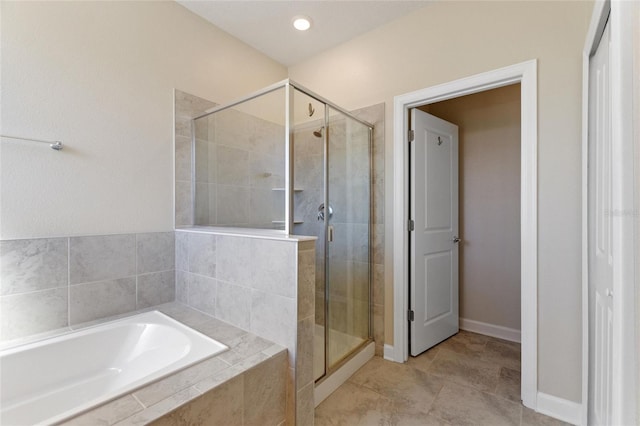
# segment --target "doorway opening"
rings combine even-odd
[[[520,250],[520,315],[522,356],[521,381],[521,401],[529,408],[536,409],[537,405],[537,86],[537,62],[533,60],[399,96],[394,100],[394,185],[397,190],[394,197],[394,344],[385,353],[386,358],[404,363],[408,358],[408,335],[409,323],[407,316],[409,305],[409,289],[410,240],[407,222],[411,219],[409,182],[410,178],[409,135],[409,116],[412,109],[418,107],[502,87],[520,84],[520,183],[520,214],[519,218]]]
[[[416,107],[410,113],[410,126],[414,133],[410,155],[410,202],[414,228],[410,235],[410,278],[409,301],[411,316],[409,338],[410,363],[420,363],[421,357],[430,360],[429,371],[475,389],[495,393],[512,401],[520,402],[520,348],[520,150],[521,144],[520,83]],[[455,369],[456,365],[464,366],[465,373]]]
[[[458,126],[458,231],[456,235],[460,241],[450,244],[458,250],[459,276],[459,321],[460,329],[520,343],[520,244],[520,126],[520,83],[417,107],[424,112]]]

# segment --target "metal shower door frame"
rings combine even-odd
[[[223,105],[211,108],[191,119],[192,151],[191,181],[192,185],[192,223],[195,223],[195,121],[260,97],[284,88],[285,130],[285,229],[272,231],[279,234],[292,235],[294,223],[294,163],[293,128],[292,124],[294,101],[294,89],[325,105],[323,141],[324,158],[323,163],[324,205],[329,207],[329,108],[368,128],[369,162],[369,210],[368,233],[368,258],[369,262],[368,275],[369,305],[367,330],[368,334],[367,339],[349,354],[330,368],[328,362],[328,329],[327,325],[329,316],[329,272],[328,223],[329,215],[325,215],[324,228],[324,236],[317,236],[324,239],[325,298],[324,311],[324,340],[324,373],[316,382],[322,381],[346,362],[363,347],[367,345],[372,339],[373,291],[372,279],[373,251],[373,216],[374,212],[373,201],[374,188],[373,175],[373,125],[356,117],[353,114],[291,79],[285,79]]]

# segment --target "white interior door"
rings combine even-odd
[[[459,317],[458,308],[458,131],[457,126],[416,109],[411,109],[411,127],[414,136],[410,152],[411,218],[413,222],[413,230],[410,235],[411,247],[410,270],[410,354],[415,356],[458,332]]]
[[[610,50],[610,29],[607,23],[598,48],[590,60],[589,103],[588,172],[588,248],[589,284],[589,424],[606,425],[612,424],[612,382],[613,294],[612,212],[612,151]]]

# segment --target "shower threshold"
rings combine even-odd
[[[337,364],[334,370],[328,373],[316,381],[314,395],[315,406],[317,406],[340,386],[345,382],[359,369],[374,356],[375,348],[374,340],[370,339],[366,340],[347,335],[341,336],[341,332],[340,337],[355,343],[355,339],[360,343],[357,347],[341,360]],[[316,324],[316,332],[314,344],[314,377],[317,377],[323,368],[323,361],[324,357],[323,348],[323,341],[324,327]]]

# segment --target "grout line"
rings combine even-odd
[[[115,281],[125,279],[134,278],[136,277],[135,273],[134,275],[130,275],[121,277],[104,279],[101,280],[84,282],[72,284],[68,285],[71,287],[75,287],[83,285],[93,284],[97,284],[111,281]]]
[[[442,385],[434,397],[432,401],[428,411],[427,410],[427,415],[431,415],[448,423],[450,423],[444,419],[442,419],[434,413],[431,413],[434,407],[435,403],[437,399],[440,395],[445,386],[448,381],[447,380],[443,380],[443,384]]]
[[[63,285],[55,287],[51,287],[47,288],[32,290],[15,293],[0,295],[0,297],[4,298],[9,297],[26,295],[55,290],[67,288],[68,290],[69,285],[67,284],[68,285]]]
[[[173,269],[167,269],[165,270],[154,271],[141,273],[135,274],[138,276],[145,276],[154,274],[158,274],[163,273],[176,271]]]
[[[431,367],[434,362],[438,357],[440,354],[442,349],[441,348],[437,348],[437,346],[436,344],[437,351],[436,351],[434,356],[432,360],[431,360],[429,364],[429,368]]]
[[[190,255],[191,237],[189,233],[185,233],[186,255],[186,271],[183,271],[188,274],[190,269]],[[190,284],[190,280],[187,274],[184,281],[185,289],[185,305],[190,307],[189,303],[190,299],[189,290],[191,286]]]
[[[132,393],[130,394],[144,409],[149,408],[146,405],[141,402],[135,394],[136,393]]]
[[[67,236],[67,295],[67,326],[71,326],[71,285],[70,272],[71,254],[70,250],[71,242],[71,238]]]
[[[138,275],[139,271],[138,266],[138,244],[139,234],[136,233],[135,236],[134,257],[135,255],[135,308],[139,310],[138,293]]]

